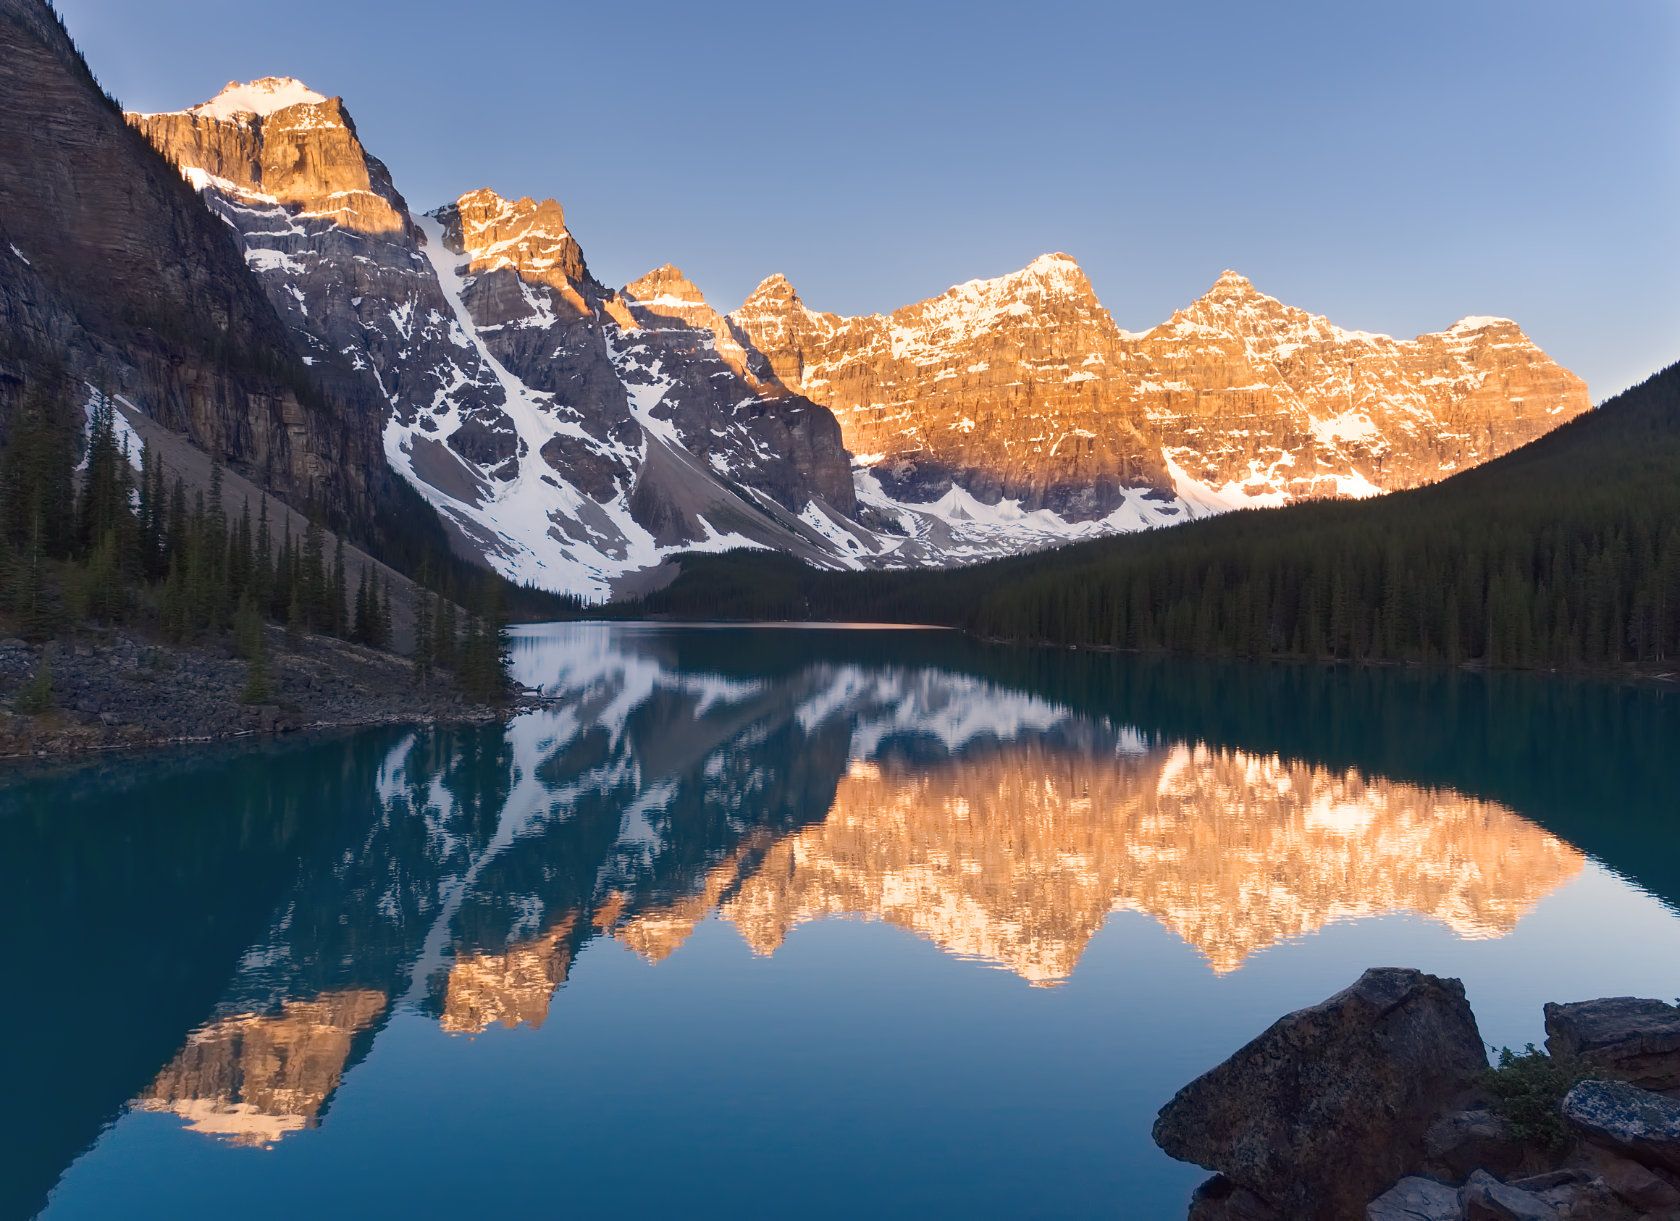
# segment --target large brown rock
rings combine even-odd
[[[1347,989],[1316,1005],[1286,1016],[1224,1062],[1184,1088],[1162,1110],[1153,1129],[1156,1142],[1172,1156],[1216,1170],[1292,1219],[1307,1221],[1360,1216],[1369,1201],[1424,1159],[1424,1134],[1437,1115],[1487,1068],[1484,1047],[1461,983],[1405,968],[1373,968]]]
[[[1641,1088],[1662,1091],[1680,1089],[1680,1007],[1653,999],[1614,997],[1565,1004],[1551,1003],[1544,1007],[1548,1052],[1557,1059],[1581,1059]]]

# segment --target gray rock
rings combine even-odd
[[[1465,1221],[1558,1221],[1557,1209],[1549,1202],[1535,1194],[1512,1185],[1505,1184],[1482,1169],[1473,1173],[1458,1193],[1461,1214]]]
[[[1425,1171],[1452,1182],[1461,1182],[1477,1169],[1483,1169],[1504,1178],[1521,1166],[1527,1151],[1500,1116],[1485,1107],[1451,1111],[1436,1120],[1425,1133]]]
[[[1367,1206],[1365,1214],[1367,1221],[1459,1221],[1461,1214],[1458,1190],[1446,1184],[1427,1178],[1412,1176],[1403,1179]]]
[[[1282,1216],[1277,1210],[1245,1188],[1239,1186],[1224,1176],[1216,1174],[1201,1184],[1192,1196],[1187,1221],[1283,1221]]]
[[[1659,1218],[1630,1207],[1598,1176],[1578,1175],[1567,1181],[1561,1181],[1545,1190],[1532,1192],[1551,1207],[1559,1221],[1659,1221]]]
[[[1619,1199],[1641,1214],[1670,1218],[1680,1218],[1680,1190],[1673,1178],[1606,1149],[1591,1145],[1583,1145],[1575,1158],[1582,1164],[1582,1173],[1598,1178]]]
[[[1559,1059],[1579,1058],[1643,1088],[1662,1091],[1680,1089],[1680,1007],[1652,999],[1615,997],[1565,1004],[1549,1003],[1544,1008],[1548,1052]]]
[[[1216,1170],[1295,1221],[1358,1216],[1373,1198],[1423,1161],[1425,1133],[1439,1112],[1487,1069],[1482,1040],[1460,982],[1401,968],[1373,968],[1349,988],[1315,1006],[1287,1015],[1223,1063],[1185,1087],[1161,1110],[1153,1138],[1169,1155]]]
[[[1579,1083],[1563,1098],[1562,1117],[1590,1142],[1622,1154],[1649,1167],[1680,1174],[1680,1102],[1623,1082],[1592,1080]]]

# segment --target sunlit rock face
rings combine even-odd
[[[883,315],[848,317],[808,310],[784,278],[774,277],[760,285],[730,320],[779,381],[834,410],[848,446],[889,496],[914,503],[936,501],[956,486],[988,504],[1011,499],[1028,511],[1044,509],[1078,520],[1101,518],[1123,504],[1125,488],[1153,490],[1167,503],[1174,491],[1157,442],[1140,431],[1113,391],[1119,332],[1080,268],[1070,257],[1045,255],[1017,273],[960,285],[935,298]]]
[[[990,506],[1002,499],[1078,521],[1097,520],[1127,507],[1126,488],[1154,494],[1132,510],[1155,515],[1332,496],[1355,496],[1419,485],[1498,456],[1588,408],[1585,383],[1547,358],[1509,319],[1466,318],[1448,330],[1408,340],[1352,331],[1264,295],[1238,273],[1226,272],[1204,296],[1152,330],[1131,334],[1118,328],[1071,257],[1055,253],[1001,278],[971,282],[890,314],[849,317],[810,310],[783,276],[770,277],[729,318],[764,373],[833,410],[869,484],[909,504],[937,501],[956,487]]]
[[[1509,319],[1473,317],[1409,341],[1351,330],[1260,293],[1244,276],[1226,271],[1205,295],[1164,323],[1122,342],[1119,360],[1129,398],[1183,474],[1233,501],[1280,503],[1323,496],[1358,496],[1418,486],[1497,457],[1547,432],[1590,407],[1586,384],[1548,357]]]
[[[326,993],[312,1000],[288,1000],[273,1014],[238,1014],[215,1021],[195,1032],[185,1046],[136,1102],[142,1109],[172,1112],[187,1121],[191,1130],[239,1144],[265,1146],[318,1123],[325,1104],[340,1082],[356,1035],[372,1026],[386,1010],[387,998],[383,992],[363,989]]]
[[[214,99],[181,112],[133,115],[131,120],[152,143],[179,165],[196,169],[206,182],[230,183],[243,192],[259,194],[362,233],[390,233],[406,227],[406,208],[383,164],[371,157],[361,143],[341,99],[325,97],[294,79],[270,77],[247,83],[231,82]]]
[[[540,1027],[546,1018],[552,993],[565,979],[572,958],[574,918],[567,916],[539,937],[512,945],[503,953],[466,954],[456,959],[449,969],[444,1007],[439,1020],[442,1028],[451,1033],[479,1033],[496,1024],[509,1028],[521,1026]]]
[[[463,338],[423,249],[419,231],[384,165],[365,148],[341,99],[325,97],[290,78],[269,78],[245,84],[231,83],[216,98],[181,112],[128,115],[130,123],[169,158],[238,237],[246,260],[313,366],[342,367],[371,384],[374,395],[389,407],[384,455],[403,474],[418,470],[470,498],[484,493],[483,467],[511,478],[521,459],[504,389],[487,361]],[[393,449],[391,423],[418,433],[405,452]]]
[[[757,951],[770,954],[799,922],[834,915],[862,915],[900,924],[958,955],[996,962],[1038,985],[1064,981],[1111,910],[1137,910],[1157,919],[1202,953],[1216,972],[1235,971],[1251,953],[1344,919],[1409,912],[1441,921],[1463,937],[1503,936],[1538,900],[1581,870],[1579,852],[1501,806],[1453,794],[1261,757],[1183,746],[1127,759],[1096,758],[1031,743],[926,768],[854,763],[826,820],[778,843],[721,909]]]

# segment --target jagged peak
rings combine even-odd
[[[763,279],[746,298],[747,303],[775,301],[796,302],[800,300],[798,293],[785,275],[778,271]]]
[[[1092,291],[1089,281],[1079,263],[1070,255],[1059,251],[1040,255],[1018,270],[998,277],[972,280],[955,286],[946,295],[969,296],[974,295],[987,296],[1015,293],[1025,288],[1062,294],[1090,296]]]
[[[231,81],[213,98],[189,109],[188,113],[209,118],[229,120],[242,116],[265,117],[292,106],[326,103],[329,99],[294,77],[268,76],[247,82]]]
[[[1078,262],[1071,256],[1063,252],[1050,252],[1037,256],[1022,271],[1042,275],[1084,274]]]
[[[1497,316],[1473,315],[1461,318],[1448,328],[1448,333],[1464,333],[1494,328],[1519,326],[1511,319]]]
[[[1257,289],[1249,278],[1236,270],[1228,268],[1222,271],[1203,296],[1203,300],[1216,298],[1231,299],[1271,299]]]
[[[912,310],[929,306],[937,302],[977,303],[1040,294],[1094,299],[1094,290],[1078,262],[1065,253],[1055,252],[1042,254],[1018,270],[997,277],[976,279],[955,285],[939,296],[906,308]]]
[[[705,299],[699,288],[677,267],[670,263],[665,263],[626,285],[622,290],[624,295],[639,303],[648,304],[655,303],[704,305]]]
[[[439,214],[452,206],[459,211],[483,218],[522,216],[533,220],[554,221],[564,230],[564,213],[562,205],[551,197],[539,201],[528,195],[511,199],[488,187],[480,187],[459,196],[453,203],[437,210]]]
[[[1277,299],[1259,290],[1248,277],[1232,269],[1224,269],[1212,284],[1189,308],[1194,311],[1199,308],[1221,310],[1279,307],[1285,309],[1294,309]]]

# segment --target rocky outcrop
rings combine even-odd
[[[1563,1118],[1593,1144],[1621,1154],[1652,1169],[1680,1175],[1680,1102],[1621,1081],[1587,1080],[1576,1085],[1562,1101]]]
[[[1612,1077],[1654,1091],[1680,1091],[1680,1006],[1649,999],[1619,997],[1564,1004],[1549,1004],[1544,1008],[1548,1051],[1554,1058],[1581,1061],[1604,1070]]]
[[[1285,1217],[1330,1221],[1351,1216],[1421,1159],[1427,1128],[1442,1107],[1474,1082],[1487,1066],[1483,1044],[1461,984],[1410,969],[1370,969],[1351,987],[1316,1006],[1290,1014],[1223,1063],[1180,1091],[1162,1110],[1153,1130],[1156,1142],[1172,1156],[1214,1169]]]
[[[1462,1215],[1458,1190],[1444,1183],[1417,1176],[1402,1179],[1369,1205],[1365,1214],[1367,1221],[1459,1221]]]
[[[1191,1221],[1267,1221],[1311,1217],[1406,1221],[1674,1221],[1680,1218],[1680,1102],[1623,1081],[1583,1080],[1562,1092],[1580,1059],[1548,1064],[1544,1055],[1502,1061],[1500,1073],[1521,1073],[1516,1081],[1490,1076],[1460,983],[1397,969],[1378,969],[1321,1005],[1291,1015],[1176,1096],[1161,1112],[1155,1139],[1171,1154],[1221,1171],[1196,1192],[1188,1208]],[[1662,1017],[1654,1002],[1615,998],[1547,1008],[1548,1019],[1567,1009],[1581,1027],[1638,1024]],[[1507,1118],[1500,1099],[1521,1098]]]
[[[407,209],[386,168],[365,151],[341,99],[324,97],[294,79],[269,77],[245,84],[231,81],[217,97],[183,112],[132,115],[130,120],[150,142],[175,163],[191,169],[197,185],[229,183],[312,217],[329,219],[344,228],[363,234],[388,234],[408,227]]]

